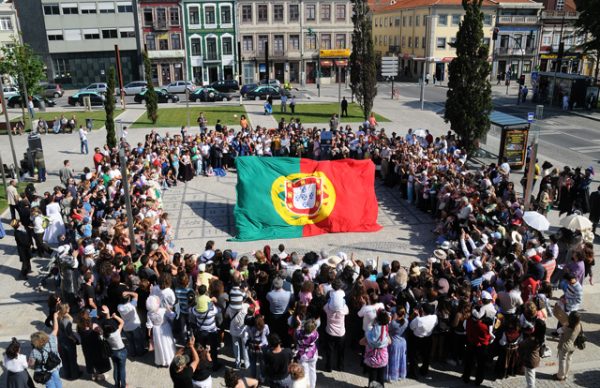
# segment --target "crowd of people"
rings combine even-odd
[[[468,169],[467,157],[453,133],[435,138],[429,133],[387,134],[372,117],[354,133],[351,127],[326,129],[304,128],[298,120],[280,122],[278,129],[252,128],[242,115],[238,132],[223,126],[194,133],[183,127],[180,134],[149,132],[144,141],[132,146],[122,137],[126,166],[122,166],[116,149],[96,148],[92,165],[75,174],[67,159],[59,173],[61,184],[39,196],[31,185],[11,203],[12,224],[24,279],[31,271],[31,255],[54,258],[46,276],[56,279],[57,292],[48,298],[48,334],[41,330],[31,335],[32,351],[27,358],[19,353],[20,343],[14,339],[4,355],[10,387],[27,387],[28,366],[34,370],[34,380],[51,388],[62,386],[60,378],[102,380],[112,368],[115,387],[127,387],[127,360],[151,352],[157,367],[167,367],[175,387],[213,387],[213,374],[224,367],[223,353],[230,351],[235,362],[224,371],[227,387],[256,386],[310,388],[318,386],[317,371],[348,371],[349,357],[356,357],[373,387],[407,378],[429,379],[430,362],[442,362],[461,371],[463,381],[479,384],[486,378],[503,378],[523,372],[528,387],[535,387],[535,370],[542,357],[548,357],[546,318],[555,316],[560,323],[547,334],[558,337],[558,380],[567,379],[572,353],[585,345],[580,314],[585,277],[591,282],[595,255],[589,232],[563,230],[549,236],[528,226],[523,220],[525,209],[510,177],[508,162]],[[308,157],[317,159],[370,158],[376,164],[379,178],[408,202],[434,218],[435,248],[426,262],[403,263],[355,257],[351,252],[289,252],[283,244],[243,255],[209,241],[202,252],[185,252],[176,248],[168,213],[162,207],[162,192],[199,174],[210,175],[234,166],[234,158],[247,155]],[[593,169],[556,171],[549,167],[533,177],[541,178],[534,208],[543,213],[557,205],[565,213],[598,211],[597,197],[588,193]],[[131,196],[133,223],[130,234],[124,196]],[[78,366],[77,346],[83,348],[85,377]],[[129,180],[130,193],[124,193],[124,178]]]

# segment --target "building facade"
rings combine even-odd
[[[139,49],[136,37],[136,21],[132,0],[107,1],[103,0],[31,0],[26,2],[21,1],[15,2],[17,8],[24,41],[30,44],[46,63],[49,80],[62,84],[67,87],[79,87],[94,82],[105,82],[108,69],[116,64],[115,53],[115,45],[119,44],[124,82],[139,79]]]
[[[17,30],[17,26],[16,13],[12,2],[4,1],[0,0],[0,47],[6,46],[12,44],[14,39],[20,40]]]
[[[352,3],[348,0],[309,0],[268,2],[253,0],[237,0],[238,38],[241,44],[242,83],[253,83],[266,78],[268,72],[269,78],[292,83],[316,83],[320,73],[320,82],[326,84],[336,81],[335,61],[326,59],[320,60],[320,50],[351,49],[352,19]],[[265,43],[268,43],[269,68],[266,67]],[[341,73],[343,81],[345,73]]]
[[[138,7],[137,14],[138,18],[139,34],[150,59],[152,68],[152,82],[159,86],[166,85],[174,81],[186,79],[185,56],[183,24],[179,0],[138,0]]]
[[[205,85],[215,81],[233,79],[237,73],[235,60],[237,48],[235,37],[235,13],[234,0],[182,0],[185,25],[185,39],[187,71],[189,75],[187,78],[193,81],[198,85]]]
[[[372,19],[374,46],[376,51],[383,56],[394,55],[399,57],[400,76],[410,79],[421,78],[425,74],[439,81],[446,81],[448,76],[448,64],[456,56],[455,49],[448,44],[455,42],[459,26],[464,14],[461,0],[408,0],[394,2],[383,5],[373,3]],[[491,39],[496,18],[496,3],[488,0],[483,2],[484,21],[483,25],[484,43],[489,46],[491,55]]]

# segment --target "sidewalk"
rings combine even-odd
[[[273,116],[264,114],[264,103],[261,99],[261,101],[245,101],[244,105],[246,109],[246,115],[252,127],[255,128],[258,126],[266,128],[277,128],[277,123]],[[279,109],[278,101],[274,101],[274,109]]]

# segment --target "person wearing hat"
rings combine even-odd
[[[27,279],[28,274],[32,272],[31,265],[30,261],[32,257],[32,250],[31,252],[32,241],[30,236],[21,224],[19,220],[13,219],[10,224],[14,230],[14,236],[17,247],[17,250],[21,264],[20,277],[23,279]]]
[[[198,367],[200,359],[195,347],[195,337],[192,335],[189,340],[186,349],[180,349],[175,357],[174,357],[169,369],[170,376],[175,388],[188,388],[193,387],[193,377],[194,373]],[[192,355],[190,360],[188,354]]]

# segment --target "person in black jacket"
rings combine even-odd
[[[20,277],[23,279],[27,279],[28,274],[32,272],[31,265],[30,261],[32,256],[32,252],[31,248],[32,244],[31,236],[27,232],[21,224],[19,220],[15,219],[11,223],[11,225],[14,229],[14,235],[17,247],[19,258],[22,264],[21,265]]]

